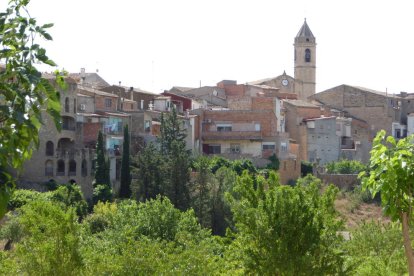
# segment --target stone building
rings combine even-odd
[[[58,132],[51,117],[47,114],[43,114],[43,125],[39,131],[39,148],[33,152],[32,158],[24,163],[22,172],[18,177],[19,186],[30,188],[42,188],[41,183],[53,180],[59,183],[75,182],[79,184],[86,198],[90,198],[92,194],[93,167],[91,162],[94,158],[94,152],[90,149],[83,146],[77,139],[80,130],[80,126],[77,121],[77,94],[78,90],[76,81],[71,78],[66,78],[68,88],[63,91],[56,86],[62,96],[61,101],[62,130]],[[52,78],[50,81],[55,82]]]
[[[296,93],[298,99],[307,101],[309,97],[315,94],[316,90],[316,40],[307,23],[306,19],[294,40],[294,77],[292,77],[283,72],[283,74],[276,77],[250,82],[250,84],[257,84],[266,85],[279,88],[281,93]]]
[[[337,109],[343,111],[346,115],[353,116],[366,122],[369,126],[371,138],[375,136],[378,131],[382,129],[386,130],[390,136],[392,133],[392,126],[393,122],[400,122],[401,118],[401,98],[397,96],[361,87],[346,85],[342,85],[320,92],[310,97],[327,107]]]

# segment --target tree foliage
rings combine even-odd
[[[281,186],[275,173],[271,172],[268,181],[259,176],[257,180],[257,188],[254,188],[252,177],[245,172],[238,180],[234,189],[241,199],[229,196],[236,226],[235,240],[231,246],[234,246],[235,258],[240,259],[247,273],[257,273],[263,275],[315,275],[334,274],[341,271],[343,261],[338,247],[341,241],[337,233],[341,226],[341,222],[337,219],[334,207],[334,202],[338,189],[331,185],[321,195],[319,189],[320,181],[315,180],[307,186],[299,185],[294,187],[286,186]]]
[[[6,186],[13,181],[5,171],[9,168],[20,168],[25,160],[31,157],[33,148],[39,145],[39,130],[43,121],[41,116],[44,110],[51,116],[57,129],[60,130],[60,105],[59,94],[51,82],[43,77],[37,69],[35,64],[46,64],[52,66],[57,66],[46,54],[46,50],[37,43],[37,39],[53,40],[47,31],[53,24],[39,25],[36,20],[30,16],[27,10],[28,0],[10,0],[6,11],[0,13],[0,63],[4,64],[4,68],[0,68],[0,182],[0,218],[4,214],[11,187]],[[56,82],[63,87],[63,76],[56,74]]]
[[[132,167],[132,172],[135,177],[132,181],[132,184],[135,196],[137,200],[144,201],[150,199],[155,199],[157,195],[161,194],[161,195],[165,194],[164,189],[163,181],[164,181],[163,173],[164,171],[165,161],[159,150],[155,146],[153,143],[151,143],[145,147],[141,153],[133,158]]]
[[[402,230],[406,255],[408,262],[409,273],[414,275],[414,259],[409,232],[409,224],[412,219],[413,213],[412,211],[414,199],[414,146],[413,142],[414,136],[410,136],[399,140],[398,142],[391,136],[386,137],[386,132],[383,130],[378,132],[374,140],[369,165],[369,172],[363,172],[359,175],[362,179],[363,186],[371,192],[373,197],[381,191],[381,201],[384,208],[384,213],[394,221],[399,221],[402,225]]]
[[[342,161],[335,162],[331,162],[327,164],[326,165],[327,173],[332,174],[357,174],[361,172],[362,171],[366,170],[366,165],[365,165],[358,161],[354,160],[340,160]]]

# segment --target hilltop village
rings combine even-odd
[[[120,84],[110,85],[96,73],[89,73],[82,68],[79,73],[69,73],[66,79],[68,86],[66,90],[60,90],[62,111],[62,130],[58,133],[51,118],[44,116],[44,126],[40,129],[40,147],[25,164],[18,180],[23,187],[52,180],[61,183],[75,182],[79,184],[86,197],[91,197],[95,165],[95,149],[99,131],[103,132],[105,147],[110,161],[110,177],[112,186],[116,191],[119,187],[124,125],[129,125],[131,154],[137,154],[146,144],[155,141],[160,132],[160,117],[163,112],[169,112],[175,107],[186,133],[186,147],[194,153],[209,155],[220,155],[230,159],[249,158],[257,167],[264,167],[269,162],[269,157],[275,154],[280,162],[279,174],[282,184],[301,177],[301,161],[308,161],[320,167],[329,162],[345,159],[368,162],[373,138],[379,130],[383,129],[398,139],[414,133],[414,95],[402,91],[397,95],[344,84],[316,93],[316,39],[305,20],[294,40],[294,77],[283,73],[275,77],[240,84],[235,80],[221,80],[214,86],[190,87],[175,86],[159,94]],[[53,82],[54,75],[45,73],[44,76]]]

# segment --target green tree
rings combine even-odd
[[[200,224],[205,227],[211,227],[211,220],[212,196],[211,191],[213,184],[214,180],[214,176],[211,172],[210,167],[210,159],[204,156],[200,156],[194,161],[194,166],[196,170],[196,176],[194,182],[192,186],[192,193],[191,204],[196,214],[199,219]]]
[[[172,141],[169,155],[167,157],[167,161],[165,175],[166,194],[173,204],[177,208],[181,210],[185,210],[190,207],[190,195],[189,191],[190,173],[190,153],[186,150],[184,141],[177,140],[176,141]]]
[[[280,185],[276,174],[271,172],[266,182],[261,176],[257,177],[257,188],[254,188],[252,177],[245,172],[238,179],[234,189],[240,199],[229,196],[237,230],[232,247],[235,258],[240,260],[248,274],[271,275],[322,275],[339,273],[342,269],[343,260],[338,249],[341,243],[341,238],[336,234],[342,224],[337,218],[334,206],[334,202],[338,189],[332,186],[328,187],[324,193],[320,194],[320,182],[316,179],[307,186],[298,185],[294,187]]]
[[[354,160],[340,160],[342,161],[335,162],[331,162],[326,165],[327,172],[331,174],[357,174],[361,172],[362,171],[366,170],[366,165],[365,165],[358,161]]]
[[[60,130],[60,105],[59,94],[51,82],[43,77],[37,69],[36,64],[56,65],[46,54],[46,50],[35,41],[39,39],[53,40],[46,30],[54,25],[51,24],[38,25],[37,21],[29,15],[27,8],[30,0],[11,0],[6,10],[0,14],[0,62],[6,65],[0,71],[0,217],[4,216],[11,189],[12,179],[6,171],[9,168],[21,168],[23,162],[31,157],[33,148],[39,145],[39,130],[41,126],[43,109],[52,117],[57,129]],[[58,74],[55,81],[63,87],[64,81],[62,76]]]
[[[120,185],[120,189],[119,194],[120,198],[130,198],[131,196],[131,183],[130,162],[130,147],[129,136],[128,125],[126,125],[124,129],[124,137],[123,146],[122,157],[121,170]]]
[[[171,112],[166,115],[168,116],[161,115],[161,127],[159,140],[160,150],[161,154],[166,158],[164,177],[165,175],[165,181],[163,181],[165,195],[168,196],[175,207],[181,210],[186,210],[190,205],[189,185],[190,175],[190,152],[186,149],[186,145],[185,141],[186,135],[185,131],[182,126],[183,122],[179,119],[175,108],[173,107]]]
[[[410,223],[413,214],[412,210],[414,199],[414,146],[413,142],[414,136],[410,136],[399,140],[398,142],[391,136],[386,137],[386,132],[382,129],[376,136],[373,143],[369,165],[369,172],[363,172],[358,175],[362,178],[363,187],[367,189],[371,192],[373,197],[380,192],[381,194],[381,201],[386,215],[391,217],[392,221],[399,221],[402,225],[402,232],[409,273],[410,275],[414,275],[414,259],[410,237]]]
[[[133,190],[137,200],[144,201],[150,199],[155,199],[158,194],[165,195],[163,182],[165,175],[164,176],[165,168],[165,162],[162,156],[153,143],[151,143],[145,147],[141,153],[133,158],[132,168],[135,177],[132,181]]]
[[[23,228],[24,236],[20,242],[16,245],[16,253],[15,257],[19,266],[19,274],[25,274],[38,273],[44,275],[78,275],[82,266],[82,259],[79,251],[80,241],[80,231],[75,212],[71,207],[65,212],[60,206],[48,201],[36,201],[22,207],[19,222]]]
[[[211,189],[211,195],[212,199],[211,206],[211,224],[212,234],[217,235],[224,236],[228,227],[234,228],[234,225],[232,215],[229,204],[225,197],[225,194],[233,194],[233,187],[236,181],[237,174],[234,171],[227,167],[223,166],[217,170],[214,176],[215,181],[213,181],[213,185]]]
[[[384,224],[380,222],[371,221],[362,224],[351,232],[351,239],[343,243],[346,254],[346,266],[350,268],[353,275],[405,275],[407,272],[407,266],[406,259],[404,255],[403,242],[399,225],[396,223],[390,223]]]
[[[101,131],[99,131],[96,148],[96,158],[95,179],[95,185],[101,184],[110,186],[110,182],[108,172],[107,163],[105,157],[105,148],[104,144],[103,135]]]
[[[186,133],[182,126],[182,121],[179,120],[175,107],[173,107],[171,112],[165,117],[163,112],[160,119],[161,123],[160,132],[159,142],[160,144],[162,154],[169,154],[172,149],[172,143],[175,141],[185,144]]]

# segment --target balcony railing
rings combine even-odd
[[[262,136],[261,131],[210,131],[206,131],[202,133],[202,138],[205,140],[262,140]]]

